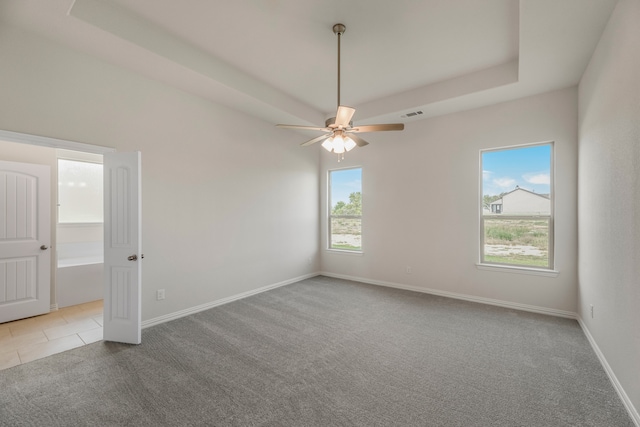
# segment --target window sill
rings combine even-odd
[[[103,222],[66,222],[60,223],[61,222],[57,223],[58,228],[59,227],[90,227],[102,225],[105,223]]]
[[[339,249],[325,249],[325,251],[329,253],[342,254],[350,255],[355,256],[362,256],[364,252],[360,251],[343,250]]]
[[[556,277],[561,273],[556,270],[541,269],[513,266],[477,263],[476,268],[483,270],[500,272],[505,273],[512,273],[521,274],[542,276],[549,277]]]

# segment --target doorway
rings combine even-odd
[[[79,143],[0,130],[0,158],[17,162],[49,164],[55,165],[58,157],[54,154],[56,149],[64,149],[82,153],[89,155],[94,154],[101,155],[116,151],[110,148]],[[21,322],[26,322],[33,328],[37,322],[45,321],[44,317],[54,317],[64,312],[69,316],[70,309],[66,308],[58,310],[58,303],[56,283],[53,279],[50,287],[51,301],[51,313],[35,318],[31,318]],[[0,325],[0,340],[3,340],[3,350],[6,354],[0,354],[0,366],[11,358],[11,354],[5,352],[11,348],[5,344],[11,336],[10,328],[5,323]],[[56,256],[52,256],[51,271],[51,277],[55,279],[55,272],[57,268]],[[51,246],[57,249],[57,234],[54,230],[51,234]],[[53,203],[51,207],[52,219],[57,213],[57,207]],[[57,179],[52,185],[52,194],[56,194]],[[140,283],[130,283],[134,289],[140,290]],[[101,310],[101,307],[83,307],[91,310]],[[135,313],[139,319],[139,300]],[[119,191],[113,190],[113,197],[119,196]],[[140,330],[140,323],[138,320],[137,325],[138,337]],[[56,227],[56,221],[52,221],[52,227]],[[138,168],[134,171],[138,175]],[[138,190],[134,192],[138,197]],[[139,271],[139,266],[134,267]],[[8,144],[14,144],[11,148]],[[109,302],[105,297],[105,303]],[[121,322],[122,318],[116,319]],[[45,336],[40,337],[45,340]]]
[[[103,280],[104,310],[103,331],[105,340],[138,345],[141,341],[141,297],[142,275],[141,261],[144,257],[142,252],[141,193],[141,152],[115,152],[115,149],[63,140],[0,130],[0,141],[12,142],[98,154],[104,154],[104,237],[104,269]],[[50,290],[55,299],[55,285]]]
[[[59,309],[103,299],[103,288],[104,260],[103,251],[104,243],[103,192],[103,155],[60,149],[56,149],[57,161],[57,198],[56,249],[57,259],[56,282],[56,302]]]
[[[47,146],[42,146],[0,139],[0,160],[45,166],[50,168],[51,185],[49,190],[50,198],[50,258],[50,306],[46,308],[42,312],[102,299],[103,260],[102,169],[103,155],[99,153],[90,153]]]
[[[45,211],[49,219],[44,224],[47,229],[45,239],[48,250],[42,251],[43,261],[48,261],[47,266],[42,273],[45,277],[44,292],[36,287],[35,292],[44,295],[35,299],[43,299],[46,304],[36,311],[24,310],[31,304],[27,294],[22,303],[9,304],[4,311],[8,321],[0,325],[0,369],[4,369],[97,341],[102,339],[102,262],[90,266],[65,269],[64,274],[59,274],[57,263],[58,242],[73,242],[83,235],[67,225],[66,235],[58,233],[57,226],[57,163],[60,156],[58,148],[8,141],[0,139],[0,160],[11,163],[13,170],[18,170],[16,165],[25,165],[27,176],[34,174],[28,168],[38,168],[44,170],[47,184],[38,190],[38,200],[43,192],[47,194]],[[92,280],[93,296],[85,295],[83,301],[69,301],[68,296],[75,293],[70,289],[64,290],[59,287],[63,284],[68,286],[71,272],[76,283]],[[68,151],[63,157],[76,156],[94,156],[90,159],[102,161],[102,155]],[[79,278],[77,273],[88,267],[97,271]],[[93,232],[102,243],[102,224],[98,224],[100,229]],[[7,255],[9,260],[19,254],[11,249]],[[85,229],[97,228],[95,224]],[[19,237],[15,242],[19,245],[21,240]],[[18,182],[17,188],[25,187]]]

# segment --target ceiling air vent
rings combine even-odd
[[[422,111],[416,111],[408,113],[407,113],[401,116],[403,118],[409,118],[414,117],[420,115],[424,114],[423,113]]]

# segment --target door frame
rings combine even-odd
[[[57,149],[63,149],[104,155],[105,153],[116,152],[115,148],[89,144],[47,137],[8,131],[0,129],[0,140],[17,143],[47,147]],[[52,227],[51,232],[52,236],[51,243],[51,248],[57,248],[56,229],[54,222],[55,217],[51,217]],[[51,278],[50,283],[50,291],[55,288],[57,291],[57,286],[55,274],[53,274],[54,268],[52,267],[50,274]],[[50,309],[57,310],[57,295],[55,292],[55,301],[51,300]],[[56,264],[52,254],[52,266]],[[55,198],[51,197],[52,203],[55,203]],[[55,250],[50,253],[54,254]]]

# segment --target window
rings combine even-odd
[[[480,255],[481,263],[536,268],[553,269],[553,175],[552,171],[553,145],[549,143],[481,151],[482,190],[481,194]]]
[[[62,224],[67,223],[103,223],[103,164],[64,159],[59,158],[58,163],[58,222]]]
[[[352,168],[329,171],[329,249],[352,251],[362,251],[361,237],[362,223],[362,168]]]

